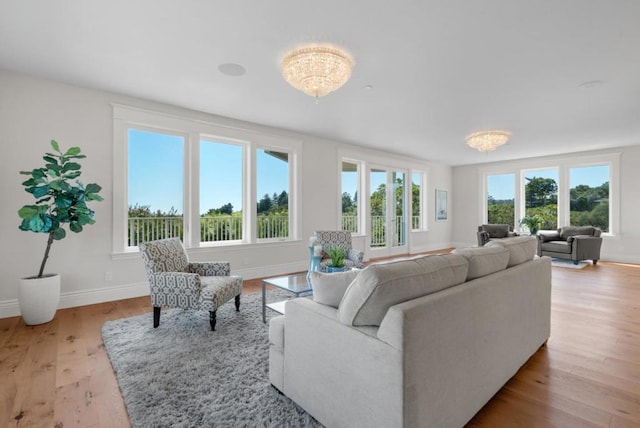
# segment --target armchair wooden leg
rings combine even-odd
[[[159,326],[160,319],[161,307],[154,306],[153,309],[153,327],[156,328]]]
[[[593,261],[593,265],[597,265],[597,263],[599,259],[594,259]]]
[[[235,296],[235,305],[237,313],[239,311],[240,303],[240,294]]]
[[[577,260],[575,260],[573,261],[574,265],[578,265],[579,263],[579,261]]]
[[[216,319],[216,311],[210,311],[210,324],[212,331],[215,331]]]

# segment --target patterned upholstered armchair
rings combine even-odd
[[[211,330],[215,330],[217,309],[224,303],[235,297],[235,308],[239,311],[241,291],[243,282],[241,277],[230,275],[230,264],[226,262],[189,262],[184,248],[179,238],[171,238],[140,243],[139,247],[144,261],[151,292],[151,300],[154,310],[153,328],[158,328],[160,318],[161,306],[188,309],[209,310]]]
[[[352,247],[351,232],[347,231],[316,231],[315,235],[318,240],[317,244],[323,246],[323,256],[320,264],[321,268],[321,271],[326,271],[326,266],[330,261],[331,259],[327,252],[332,246],[338,246],[342,248],[345,254],[344,262],[346,267],[364,268],[363,259],[364,254],[362,251],[354,250]]]

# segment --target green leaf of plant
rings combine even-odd
[[[97,194],[93,193],[90,193],[86,195],[86,199],[90,201],[92,200],[95,201],[102,201],[104,200],[103,197]]]
[[[67,156],[75,156],[79,154],[80,154],[81,151],[79,147],[72,147],[68,149],[64,155]]]
[[[51,145],[55,151],[60,152],[58,143],[56,142],[58,141],[52,140],[51,141]]]
[[[74,179],[81,175],[81,172],[79,171],[75,171],[73,172],[68,174],[64,174],[63,177],[64,178],[69,180]]]
[[[58,164],[52,163],[47,163],[46,165],[47,171],[51,171],[51,170],[55,171],[59,173],[61,169],[61,168]]]
[[[85,188],[85,192],[95,194],[93,193],[98,193],[102,188],[100,185],[93,183],[89,183]]]
[[[78,233],[82,231],[83,229],[82,225],[78,222],[72,221],[69,225],[70,230],[76,233]]]
[[[63,173],[70,171],[79,170],[81,167],[81,165],[77,163],[73,162],[67,162],[63,167],[61,171]]]
[[[34,216],[38,215],[39,211],[37,206],[28,205],[30,206],[25,206],[21,208],[18,212],[19,217],[23,219],[29,219],[33,217]]]
[[[28,187],[34,187],[45,182],[44,180],[40,179],[30,178],[22,183],[23,186]]]
[[[45,178],[46,176],[46,170],[42,168],[37,168],[32,171],[32,176],[35,178]]]
[[[33,194],[35,198],[40,198],[48,194],[50,187],[49,185],[45,185],[43,186],[39,186],[32,189],[34,189]]]
[[[28,229],[37,233],[43,233],[48,232],[51,225],[51,220],[46,217],[39,216],[35,216],[28,220]]]
[[[48,155],[46,155],[42,157],[46,162],[58,165],[58,160],[56,157]]]
[[[61,228],[56,228],[58,229],[53,230],[53,236],[55,240],[60,240],[64,238],[65,238],[66,234],[65,230]]]
[[[58,207],[64,209],[68,208],[72,205],[73,201],[73,199],[65,195],[58,195],[55,199],[54,204]]]

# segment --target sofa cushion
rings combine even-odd
[[[505,224],[487,224],[482,226],[485,231],[489,233],[490,238],[504,238],[508,236],[509,232],[509,225]]]
[[[584,227],[576,226],[569,226],[565,227],[562,227],[559,232],[561,239],[566,240],[570,237],[576,235],[585,235],[594,236],[596,228],[589,226],[582,226]]]
[[[545,242],[541,244],[541,249],[544,251],[559,253],[567,254],[571,254],[572,250],[572,244],[568,241],[548,241],[550,242]]]
[[[351,282],[358,276],[359,270],[349,270],[349,271],[333,273],[325,273],[314,271],[310,272],[310,279],[313,292],[313,300],[319,303],[337,308]]]
[[[537,239],[533,236],[519,236],[507,240],[491,241],[485,245],[488,247],[497,246],[501,246],[509,250],[510,253],[507,267],[512,267],[533,259],[537,251]]]
[[[557,232],[539,232],[537,236],[540,241],[544,243],[544,242],[555,241],[561,240],[560,234]]]
[[[454,250],[453,253],[463,256],[467,260],[469,264],[466,280],[468,281],[473,279],[491,274],[506,268],[508,264],[510,253],[508,249],[498,246],[491,246],[487,247],[463,248]]]
[[[464,257],[456,254],[419,256],[413,258],[373,264],[362,270],[348,288],[338,308],[338,317],[341,322],[348,325],[361,326],[371,325],[379,326],[389,307],[393,305],[441,290],[464,282],[467,274],[468,263]]]

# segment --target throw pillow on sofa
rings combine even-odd
[[[314,271],[310,272],[310,279],[313,292],[313,300],[319,303],[337,308],[351,282],[356,278],[360,270],[349,270],[349,271],[333,273],[326,273]]]

